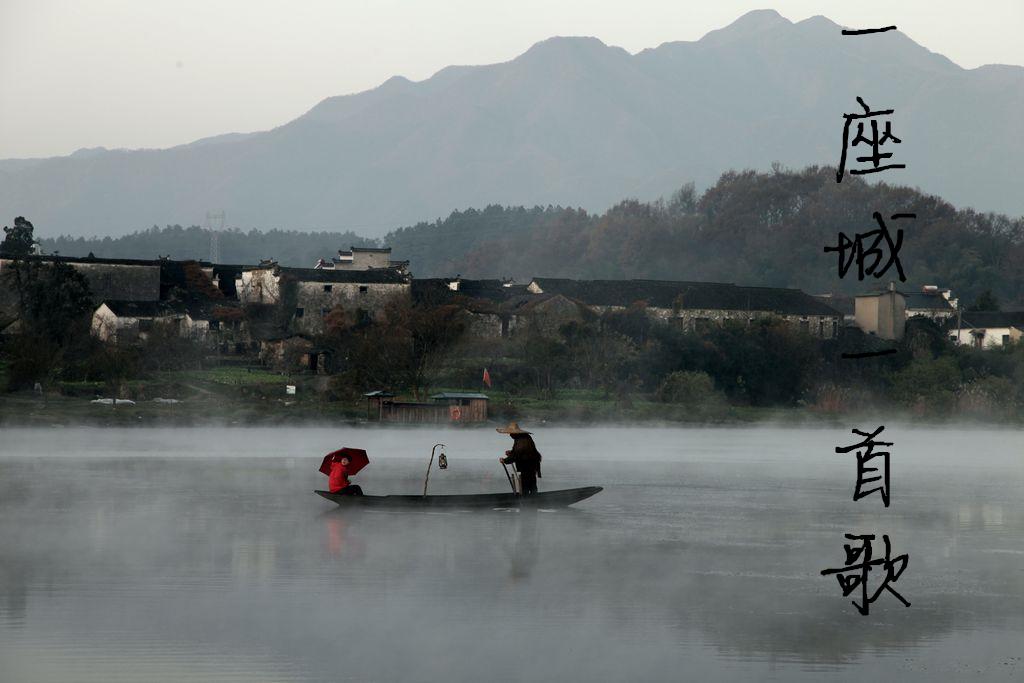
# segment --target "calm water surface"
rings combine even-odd
[[[886,510],[876,496],[854,503],[855,459],[832,452],[854,438],[845,429],[538,429],[536,439],[545,457],[542,490],[600,483],[606,491],[568,511],[345,512],[311,493],[327,481],[317,470],[322,453],[342,445],[367,447],[373,464],[356,478],[368,493],[418,493],[432,443],[448,443],[449,471],[431,473],[432,493],[503,491],[508,485],[497,459],[510,441],[490,430],[214,429],[69,429],[0,431],[0,681],[466,681],[893,680],[1024,680],[1024,432],[972,428],[927,430],[889,425],[885,433],[893,442],[892,506]],[[897,587],[913,604],[908,610],[886,594],[862,617],[821,569],[843,564],[843,533],[886,533],[911,562]]]

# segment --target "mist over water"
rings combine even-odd
[[[317,469],[323,454],[343,445],[367,448],[372,464],[353,479],[369,494],[421,493],[431,444],[445,442],[450,469],[430,473],[430,493],[501,492],[509,487],[497,459],[511,442],[491,430],[246,428],[0,430],[0,681],[473,681],[845,680],[868,677],[911,680],[1018,679],[1024,676],[1024,501],[1024,431],[972,428],[917,429],[889,424],[883,435],[892,442],[892,507],[873,496],[854,503],[855,458],[832,450],[855,441],[848,429],[547,428],[532,426],[544,459],[541,491],[599,484],[606,490],[573,508],[554,511],[344,511],[311,492],[327,483]],[[910,564],[896,587],[913,605],[908,609],[884,594],[863,618],[821,569],[843,565],[843,533],[889,533],[895,554],[910,553]]]

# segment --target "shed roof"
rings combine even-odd
[[[482,393],[460,392],[442,392],[437,394],[431,395],[431,399],[437,400],[454,399],[476,399],[489,400],[488,396]]]
[[[839,316],[839,312],[800,290],[783,288],[738,286],[730,283],[649,280],[573,280],[557,278],[534,278],[532,282],[546,294],[560,294],[590,305],[625,307],[641,301],[652,307],[689,309],[770,311],[781,314],[818,315]]]

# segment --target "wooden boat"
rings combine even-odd
[[[509,492],[505,493],[449,495],[418,495],[354,496],[336,494],[316,489],[315,493],[343,507],[456,508],[507,508],[528,506],[549,508],[569,506],[592,496],[603,490],[599,485],[572,489],[547,491],[527,496],[523,496]]]

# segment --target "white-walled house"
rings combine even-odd
[[[968,345],[981,349],[1001,347],[1011,343],[1018,343],[1024,333],[1024,311],[989,311],[977,312],[965,311],[951,319],[953,323],[949,333],[950,339],[961,345]]]
[[[146,340],[153,332],[178,335],[183,313],[163,302],[153,301],[136,301],[106,300],[98,306],[93,314],[91,322],[91,335],[106,343],[115,344],[128,344]]]
[[[105,300],[94,311],[91,321],[91,334],[107,344],[132,344],[149,339],[152,335],[177,336],[208,345],[216,345],[236,338],[241,323],[237,320],[226,320],[216,314],[216,306],[196,303]]]

